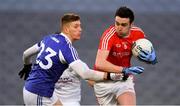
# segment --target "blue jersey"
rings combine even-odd
[[[51,97],[53,93],[55,84],[66,68],[68,68],[69,64],[79,59],[78,56],[78,55],[75,49],[68,38],[62,35],[57,34],[53,34],[45,37],[43,39],[38,45],[40,47],[40,51],[37,56],[36,60],[36,64],[34,64],[28,78],[25,83],[25,88],[29,91],[36,94],[41,95],[39,96]]]

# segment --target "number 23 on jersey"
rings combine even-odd
[[[41,46],[42,48],[37,57],[36,64],[40,64],[38,65],[43,69],[50,69],[51,68],[53,64],[52,57],[56,55],[57,54],[54,50],[49,47],[45,48],[45,44],[43,42]],[[42,62],[42,61],[38,59],[41,55],[44,51],[45,52],[50,53],[48,54],[43,58],[48,62],[46,64]]]

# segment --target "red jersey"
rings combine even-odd
[[[128,37],[125,38],[119,37],[115,30],[115,28],[114,26],[110,26],[103,34],[100,40],[99,49],[104,50],[106,50],[110,51],[108,57],[107,56],[107,61],[111,62],[112,64],[124,67],[129,67],[131,66],[131,62],[130,62],[132,55],[131,49],[133,44],[137,39],[144,38],[145,36],[144,32],[139,28],[137,27],[133,27],[130,29],[130,33],[129,33]]]

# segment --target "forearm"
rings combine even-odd
[[[96,65],[95,65],[97,70],[99,70],[105,72],[111,72],[118,73],[122,72],[123,67],[115,65],[111,63],[106,60],[100,62],[98,61],[96,61]]]
[[[99,81],[107,79],[107,74],[105,72],[101,72],[90,69],[89,68],[87,65],[80,60],[78,60],[70,64],[70,68],[71,68],[82,78],[86,80],[90,80]]]
[[[97,81],[107,80],[107,73],[105,72],[96,71],[91,69],[89,69],[88,74],[86,73],[84,73],[84,79],[88,80],[92,80]]]

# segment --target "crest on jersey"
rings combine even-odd
[[[127,42],[122,42],[123,48],[126,49],[127,49]]]
[[[119,48],[121,47],[121,44],[116,44],[116,47]]]

